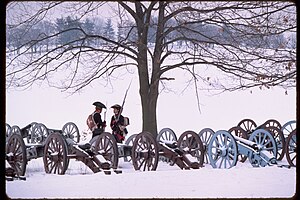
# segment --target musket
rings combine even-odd
[[[106,121],[106,115],[107,109],[105,109],[104,116],[104,121]],[[105,105],[107,108],[107,101]]]
[[[105,108],[104,116],[104,120],[106,123],[106,115],[107,109],[106,109]],[[105,105],[106,107],[107,108],[107,107],[107,101]],[[105,126],[104,129],[105,131]]]
[[[131,81],[125,93],[125,94],[122,104],[121,108],[116,119],[116,122],[118,122],[120,117],[123,110],[123,109],[127,95],[128,92],[130,88],[132,82],[132,78]]]

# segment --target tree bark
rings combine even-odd
[[[140,76],[140,82],[141,86],[140,88],[140,92],[142,107],[142,114],[143,122],[142,120],[143,126],[142,126],[143,131],[147,131],[151,133],[155,138],[157,134],[157,121],[156,112],[158,96],[158,84],[156,83],[149,85],[149,87],[145,87],[143,83],[142,76]]]
[[[156,40],[154,52],[152,60],[152,73],[148,69],[148,62],[147,55],[148,33],[150,21],[150,12],[142,12],[140,3],[136,3],[137,18],[138,40],[138,68],[140,89],[140,93],[142,108],[142,116],[143,120],[142,123],[143,131],[147,131],[151,133],[156,139],[157,133],[157,120],[156,111],[159,92],[159,81],[161,74],[160,68],[161,64],[160,60],[161,60],[163,41],[163,37],[162,37],[164,26],[164,3],[160,1],[158,20],[161,21],[156,31]]]
[[[139,47],[138,66],[139,79],[141,103],[142,105],[142,122],[143,126],[142,131],[147,131],[154,135],[156,138],[157,132],[157,123],[156,112],[158,96],[159,80],[159,74],[157,73],[151,77],[151,81],[150,82],[149,76],[147,56],[147,49],[145,43],[142,43],[143,39],[141,38]]]

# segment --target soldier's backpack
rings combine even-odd
[[[130,125],[129,120],[129,118],[128,117],[124,117],[124,126],[126,126]]]
[[[97,128],[97,124],[95,122],[93,117],[94,113],[93,113],[89,115],[86,121],[88,128],[92,131],[93,131]]]

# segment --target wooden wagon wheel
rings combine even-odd
[[[67,147],[66,142],[61,134],[56,132],[52,132],[47,138],[45,143],[43,160],[44,164],[44,168],[46,173],[62,174],[66,174],[65,173],[68,167],[68,163],[69,163],[67,155],[68,155],[68,151]]]
[[[128,138],[125,142],[125,144],[129,146],[133,146],[133,141],[134,143],[135,137],[139,134],[134,134],[129,137]]]
[[[7,139],[9,134],[11,130],[11,126],[7,123],[6,124],[6,141]]]
[[[21,128],[20,130],[19,126],[15,125],[11,127],[10,131],[9,136],[15,134],[21,135]]]
[[[277,155],[276,159],[278,160],[282,160],[285,154],[286,144],[284,136],[281,130],[280,128],[279,130],[279,126],[269,126],[265,128],[265,129],[271,133],[275,140],[277,147]]]
[[[156,140],[157,138],[158,143],[160,140],[161,142],[166,141],[175,141],[175,142],[177,141],[177,137],[175,133],[172,129],[168,128],[163,128],[158,134]]]
[[[107,160],[111,162],[111,166],[114,170],[115,169],[118,167],[118,150],[117,143],[113,135],[107,132],[104,132],[100,134],[101,135],[95,137],[96,139],[95,143],[92,142],[92,148],[95,153],[96,151],[96,154],[100,154]]]
[[[290,134],[292,131],[296,129],[296,120],[291,120],[293,121],[290,121],[286,123],[282,126],[282,129],[281,129],[285,138],[287,138]]]
[[[274,119],[269,119],[271,120],[268,120],[261,126],[266,128],[272,126],[270,127],[275,127],[279,129],[280,131],[282,127],[281,125],[278,121]]]
[[[49,132],[47,128],[44,124],[40,123],[39,123],[35,125],[31,136],[31,143],[44,143],[49,134]]]
[[[27,142],[30,143],[35,143],[35,141],[33,141],[33,139],[35,127],[38,123],[37,122],[33,122],[29,125],[31,125],[29,129],[28,128]]]
[[[67,137],[68,138],[72,139],[74,142],[79,143],[80,139],[79,129],[78,128],[75,123],[71,122],[66,123],[63,127],[62,130],[63,135]]]
[[[159,155],[157,142],[155,140],[151,133],[147,132],[140,132],[136,137],[133,144],[132,151],[132,157],[133,165],[135,170],[150,171],[150,170],[155,171],[157,167]]]
[[[204,149],[203,144],[198,134],[192,131],[186,131],[182,134],[181,134],[178,140],[178,148],[182,150],[196,159],[199,165],[199,166],[203,166],[204,158]]]
[[[205,128],[201,130],[198,135],[199,135],[200,138],[203,144],[204,152],[204,163],[209,164],[209,160],[207,151],[208,147],[208,145],[211,139],[213,134],[214,134],[214,131],[212,129],[208,128]]]
[[[286,157],[288,162],[290,166],[296,167],[297,148],[296,135],[296,129],[294,129],[290,134],[287,139],[286,144]]]
[[[7,142],[6,147],[6,159],[11,166],[15,171],[18,176],[24,176],[26,169],[27,162],[26,151],[26,147],[22,137],[20,134],[12,133],[14,134],[11,134]]]
[[[233,127],[227,131],[233,135],[246,139],[248,139],[248,136],[245,130],[238,126],[234,127]],[[241,162],[245,162],[247,158],[247,156],[245,155],[239,154],[238,156],[238,160]]]
[[[218,130],[213,136],[209,144],[208,149],[208,154],[210,162],[213,168],[230,168],[236,165],[238,157],[238,149],[237,144],[233,136],[228,132],[224,130]]]
[[[266,150],[270,152],[274,157],[275,158],[277,158],[277,147],[276,142],[274,138],[271,133],[264,129],[257,129],[250,135],[249,140],[255,142],[258,148],[258,151]],[[248,157],[249,160],[252,165],[252,166],[256,167],[259,166],[259,163],[258,163],[250,157]]]
[[[133,143],[135,139],[138,134],[134,134],[127,138],[126,142],[125,140],[125,145],[130,146],[132,147],[133,145]],[[131,155],[129,156],[124,156],[124,160],[127,162],[131,162],[132,160]]]
[[[22,135],[21,130],[17,125],[13,125],[8,133],[7,138],[6,136],[6,141],[8,141],[11,135],[16,134],[20,135],[21,137]]]
[[[249,119],[243,119],[243,120],[239,122],[237,126],[238,126],[244,129],[246,132],[248,136],[249,137],[251,133],[255,130],[257,126],[255,122],[253,120]]]

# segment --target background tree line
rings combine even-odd
[[[126,40],[130,42],[136,41],[137,37],[137,30],[132,21],[128,21],[124,24],[126,25],[118,23],[116,30],[113,26],[111,19],[104,20],[96,17],[83,20],[75,17],[68,16],[66,17],[57,18],[54,22],[43,20],[36,24],[32,25],[25,25],[15,28],[6,27],[7,48],[12,49],[18,49],[24,46],[29,46],[31,50],[30,53],[40,53],[43,51],[49,51],[49,49],[61,45],[78,45],[82,43],[81,38],[85,37],[82,31],[77,29],[79,28],[88,34],[103,34],[106,38],[117,41]],[[243,29],[251,30],[251,27],[242,27],[238,30],[225,25],[219,26],[202,23],[189,24],[169,35],[164,39],[171,40],[175,38],[180,34],[184,33],[184,35],[204,43],[209,47],[213,47],[213,43],[218,42],[232,44],[234,43],[240,46],[246,46],[256,48],[296,48],[296,37],[291,37],[287,40],[284,34],[269,35],[265,36],[257,33],[250,36],[245,41],[245,35],[242,33]],[[157,24],[157,17],[153,21],[150,25],[148,35],[148,43],[151,44],[155,43]],[[84,44],[97,46],[106,44],[103,40],[97,40],[89,38],[84,40]],[[176,26],[176,20],[171,20],[168,24],[169,27]],[[53,35],[58,33],[57,37],[47,38],[49,35]],[[180,48],[183,44],[182,41],[176,43]],[[187,31],[187,29],[193,30],[196,32]],[[200,35],[196,33],[203,33]]]

